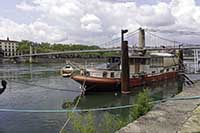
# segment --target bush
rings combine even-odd
[[[116,132],[114,131],[118,130],[122,127],[128,124],[128,121],[122,120],[123,119],[118,116],[114,115],[113,115],[109,113],[106,112],[104,115],[104,116],[101,122],[100,127],[101,131],[99,131],[103,133],[107,133]]]
[[[70,113],[69,116],[71,118],[71,122],[73,129],[74,132],[79,133],[95,133],[95,121],[94,123],[95,119],[94,116],[92,112],[90,112],[85,115],[85,116],[81,114]]]
[[[133,106],[130,113],[132,120],[134,120],[145,114],[149,111],[150,111],[153,106],[152,101],[152,99],[150,98],[148,89],[144,89],[143,92],[140,92],[137,97],[135,102],[135,106]]]

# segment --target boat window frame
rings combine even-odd
[[[107,78],[108,74],[109,73],[105,71],[102,73],[102,77]]]
[[[156,56],[152,56],[150,59],[150,68],[154,68],[163,67],[164,63],[164,57]]]
[[[113,78],[115,77],[115,73],[114,72],[110,72],[110,77]]]

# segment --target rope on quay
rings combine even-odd
[[[80,112],[101,111],[115,110],[118,109],[131,108],[129,107],[138,106],[135,104],[130,104],[128,105],[117,106],[111,107],[101,108],[85,109],[65,109],[49,110],[35,110],[19,109],[0,109],[0,112],[10,112],[27,113],[59,113],[76,112]],[[184,100],[191,100],[200,99],[200,96],[191,96],[187,97],[183,97],[169,98],[164,99],[151,102],[151,103],[155,104],[167,101]]]
[[[171,101],[182,100],[191,100],[200,99],[200,96],[190,96],[186,97],[178,97],[168,98],[160,100],[155,101],[151,102],[155,104],[158,103],[167,101]]]

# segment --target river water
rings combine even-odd
[[[59,69],[65,64],[35,64],[31,65],[27,64],[0,64],[0,75],[1,79],[6,79],[8,82],[8,86],[4,93],[0,97],[0,109],[28,109],[39,110],[46,109],[44,110],[53,109],[61,109],[65,108],[65,103],[71,101],[69,102],[75,103],[80,93],[80,85],[73,80],[61,77],[59,73]],[[28,113],[6,112],[0,112],[0,133],[54,133],[59,131],[63,125],[67,118],[66,113]],[[106,107],[124,105],[130,104],[134,102],[134,98],[142,88],[136,88],[135,93],[131,95],[125,96],[118,93],[92,93],[88,95],[82,97],[79,103],[77,108],[82,109]],[[150,91],[151,96],[155,99],[160,99],[174,96],[176,94],[182,90],[182,85],[176,80],[174,81],[162,82],[162,83],[154,85],[148,87]],[[127,115],[125,111],[121,109],[116,111],[109,111],[109,113],[120,115]],[[94,113],[97,115],[105,113],[105,112],[98,111],[100,112]],[[66,127],[66,130],[70,130],[70,127]]]

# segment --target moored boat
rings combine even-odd
[[[71,62],[66,62],[66,65],[63,67],[62,68],[60,71],[60,74],[64,77],[68,77],[73,76],[71,75],[80,70],[80,68]]]
[[[177,78],[180,67],[181,55],[179,50],[171,50],[170,52],[166,49],[150,51],[146,51],[144,48],[145,44],[145,39],[144,30],[140,29],[139,45],[139,49],[135,49],[134,53],[129,53],[127,44],[129,43],[123,40],[123,36],[128,30],[122,30],[122,44],[121,49],[122,47],[121,57],[112,57],[109,64],[106,69],[87,69],[84,71],[82,71],[78,74],[72,76],[72,80],[73,79],[78,82],[84,87],[86,92],[93,91],[114,91],[121,90],[122,93],[129,93],[129,88],[133,88],[139,86],[146,85],[165,80]]]
[[[165,53],[159,53],[158,55],[154,54],[150,54],[149,56],[133,56],[129,58],[130,69],[129,86],[131,88],[139,86],[146,85],[157,82],[170,79],[176,78],[178,73],[178,66],[177,64],[178,60],[174,58],[176,57],[174,55]],[[112,70],[108,69],[88,69],[83,72],[82,73],[77,75],[73,75],[72,78],[73,79],[81,84],[84,84],[86,91],[119,91],[121,86],[121,70],[117,71],[116,69]],[[120,69],[120,63],[119,65],[115,67]]]
[[[72,74],[74,70],[72,66],[68,64],[64,66],[60,71],[61,75],[64,77],[70,77]]]
[[[81,84],[85,84],[85,87],[86,91],[90,92],[91,91],[120,91],[121,83],[121,79],[119,78],[113,78],[95,77],[83,75],[75,75],[71,77],[73,79]],[[176,71],[172,72],[171,72],[160,74],[149,75],[141,76],[135,76],[134,78],[130,78],[129,83],[129,84],[131,88],[144,85],[149,85],[153,83],[170,79],[174,79],[178,77],[177,76],[178,72]]]

